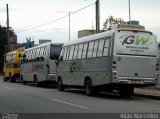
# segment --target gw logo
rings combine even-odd
[[[150,38],[150,37],[137,36],[131,35],[126,37],[126,35],[122,36],[121,38],[125,39],[123,40],[122,45],[127,44],[140,45],[146,46],[152,44],[153,40],[151,39]],[[124,38],[124,37],[125,37],[126,38]]]

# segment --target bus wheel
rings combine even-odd
[[[120,87],[119,90],[120,96],[123,97],[129,97],[133,95],[134,91],[134,87],[128,86],[123,86],[125,87]]]
[[[26,85],[26,81],[22,80],[24,81],[22,81],[23,85]]]
[[[3,81],[6,82],[7,81],[7,77],[3,76]]]
[[[91,96],[94,94],[94,90],[92,85],[92,81],[89,79],[88,78],[85,82],[85,89],[86,95]]]
[[[13,77],[14,76],[10,77],[10,82],[14,83],[15,82],[15,78]]]
[[[23,85],[26,85],[26,81],[23,80],[23,76],[21,75],[20,79],[21,77],[20,81],[21,80]]]
[[[64,91],[64,86],[61,78],[59,78],[58,83],[58,90],[60,91]]]
[[[40,81],[39,83],[36,76],[34,76],[34,80],[35,84],[36,87],[40,87]]]

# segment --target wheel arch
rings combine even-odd
[[[88,79],[89,80],[90,80],[93,85],[92,78],[89,76],[85,76],[84,81],[84,87]]]
[[[64,81],[62,80],[62,76],[59,75],[56,80],[57,83],[60,79],[61,80]]]

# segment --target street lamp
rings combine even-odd
[[[70,40],[70,19],[71,11],[56,11],[58,12],[62,12],[70,14],[69,15],[69,42]]]

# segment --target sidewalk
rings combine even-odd
[[[135,88],[134,92],[134,96],[148,98],[153,99],[160,100],[160,89],[158,90],[159,89],[154,89],[140,88]]]

